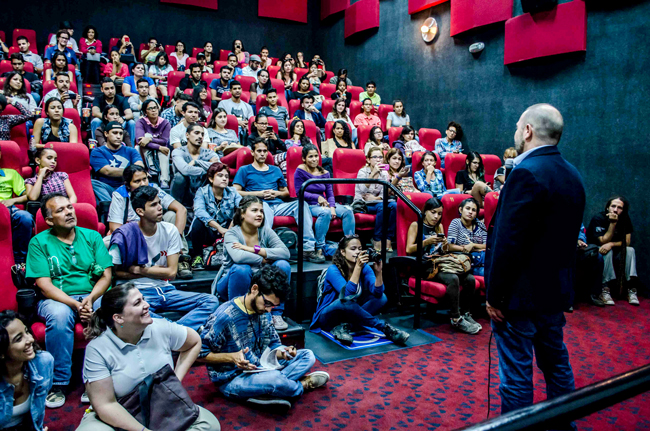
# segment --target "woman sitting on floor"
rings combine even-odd
[[[471,195],[476,201],[480,209],[483,208],[484,198],[486,194],[492,191],[488,184],[486,183],[484,173],[484,167],[482,159],[478,152],[473,151],[468,154],[466,161],[466,165],[465,169],[457,172],[455,180],[455,184],[461,193],[466,193]]]
[[[449,248],[453,252],[471,253],[473,273],[480,276],[484,276],[484,260],[487,238],[487,230],[483,222],[477,219],[478,211],[478,205],[474,198],[469,198],[460,203],[459,210],[460,217],[453,220],[449,226],[448,232]]]
[[[38,173],[25,181],[26,194],[29,201],[40,201],[41,197],[54,192],[61,193],[68,197],[71,203],[77,203],[77,198],[67,173],[55,171],[57,164],[57,152],[49,145],[36,151],[35,160],[39,167]]]

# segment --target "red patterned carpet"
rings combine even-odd
[[[479,320],[485,329],[477,336],[460,335],[452,330],[449,324],[427,329],[444,341],[433,344],[325,365],[318,365],[314,368],[326,370],[333,377],[327,387],[305,395],[285,417],[256,411],[245,406],[227,401],[217,395],[203,367],[194,367],[184,382],[194,400],[214,413],[225,430],[389,430],[406,429],[451,430],[482,421],[487,414],[488,344],[490,329],[486,320]],[[599,308],[580,304],[573,314],[567,314],[566,339],[578,388],[650,362],[650,301],[643,299],[638,309],[620,300],[615,307]],[[577,425],[580,430],[612,431],[650,429],[650,392],[580,420]],[[74,431],[82,416],[84,407],[78,401],[83,390],[80,386],[69,397],[64,407],[46,412],[46,423],[51,431]],[[496,347],[492,345],[491,417],[499,413],[497,360]],[[544,399],[544,383],[541,373],[536,369],[536,402]]]

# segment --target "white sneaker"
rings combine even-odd
[[[273,324],[276,330],[281,331],[288,329],[289,326],[287,322],[283,319],[281,315],[273,315],[272,317],[273,321]]]
[[[86,391],[85,390],[81,397],[81,403],[89,404],[90,402],[89,397]]]
[[[46,397],[45,406],[51,409],[62,407],[65,403],[66,398],[60,386],[54,385]]]
[[[607,287],[603,287],[601,294],[599,298],[605,305],[611,305],[611,306],[615,305],[615,303],[612,298],[610,293],[610,289]]]
[[[328,373],[323,371],[316,371],[305,376],[300,380],[304,387],[308,390],[312,390],[323,386],[329,381],[330,377]]]
[[[160,188],[165,189],[169,189],[169,183],[167,181],[161,180],[160,183]]]
[[[628,300],[629,304],[637,306],[639,306],[639,302],[637,294],[636,289],[631,289],[629,290],[628,291]]]

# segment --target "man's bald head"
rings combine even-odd
[[[544,145],[557,145],[561,137],[564,125],[562,115],[556,108],[548,104],[537,104],[528,108],[521,116],[517,124],[517,130],[515,133],[515,147],[519,155],[532,148]]]

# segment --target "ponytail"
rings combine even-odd
[[[102,312],[102,308],[101,307],[95,310],[91,316],[90,322],[86,328],[84,328],[84,335],[87,340],[91,340],[96,338],[100,336],[107,328],[107,326],[104,322],[101,316]]]
[[[122,313],[126,304],[128,296],[130,290],[137,288],[133,282],[127,282],[111,289],[104,294],[102,298],[102,306],[93,312],[88,327],[84,329],[84,334],[87,340],[91,340],[96,338],[103,334],[109,328],[114,328],[114,324],[113,315]]]

